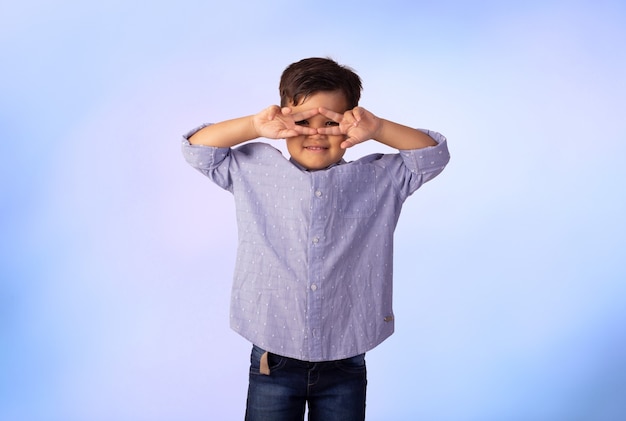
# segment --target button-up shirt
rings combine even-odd
[[[230,327],[256,345],[275,354],[307,361],[324,361],[348,358],[371,350],[394,332],[394,317],[392,308],[393,234],[405,199],[443,170],[449,159],[446,138],[439,133],[426,131],[438,144],[427,148],[401,151],[395,154],[372,154],[351,162],[343,161],[324,170],[308,171],[282,155],[279,150],[265,143],[247,143],[235,148],[224,148],[190,145],[188,139],[195,130],[183,138],[183,153],[189,164],[234,195],[238,233],[238,245],[231,299]]]

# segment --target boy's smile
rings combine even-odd
[[[286,139],[287,148],[293,160],[308,170],[318,170],[326,168],[340,161],[345,152],[340,146],[347,136],[341,135],[327,135],[318,133],[313,135],[302,135]],[[321,91],[313,94],[297,105],[289,104],[293,113],[314,109],[322,107],[341,114],[347,110],[347,101],[343,93],[339,91]],[[298,121],[297,125],[304,125],[316,129],[339,124],[320,114],[318,114],[306,120]]]

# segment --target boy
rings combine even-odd
[[[352,70],[329,59],[311,57],[292,64],[283,71],[279,87],[282,107],[272,106],[254,115],[204,126],[187,134],[183,141],[183,153],[189,163],[217,184],[234,194],[239,237],[231,302],[231,327],[253,344],[245,420],[302,420],[308,402],[309,420],[340,421],[363,420],[365,416],[366,374],[364,355],[393,333],[394,319],[392,308],[392,258],[393,234],[404,200],[422,185],[440,173],[449,160],[446,139],[438,133],[413,129],[378,117],[358,105],[362,88],[360,78]],[[347,148],[371,139],[400,150],[398,154],[373,154],[349,163],[342,159]],[[290,160],[285,159],[280,151],[265,143],[241,143],[259,138],[286,139]]]

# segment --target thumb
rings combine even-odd
[[[358,142],[355,138],[349,137],[351,138],[348,138],[341,143],[340,146],[342,149],[346,149],[352,147],[358,143]]]
[[[279,111],[280,110],[279,107],[274,105],[275,106],[270,106],[266,111],[266,119],[270,121],[274,119]]]

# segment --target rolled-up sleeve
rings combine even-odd
[[[197,131],[206,126],[205,124],[191,131],[184,135],[181,144],[183,155],[185,159],[191,166],[199,171],[221,187],[230,191],[231,185],[230,178],[228,174],[228,165],[222,165],[227,163],[227,159],[230,155],[231,149],[200,145],[191,145],[188,139]]]
[[[438,145],[412,150],[401,150],[400,154],[410,171],[423,177],[422,183],[426,182],[435,177],[442,172],[450,160],[450,156],[447,145],[447,139],[441,133],[427,130],[419,129],[430,136]]]
[[[398,154],[392,154],[384,156],[383,160],[386,169],[403,201],[405,199],[416,191],[425,183],[433,179],[443,171],[449,161],[450,157],[447,146],[447,141],[445,137],[439,133],[433,131],[421,130],[430,136],[438,144],[424,148],[409,150],[400,150]]]

